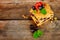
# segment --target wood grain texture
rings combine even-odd
[[[36,2],[36,0],[35,1],[29,0],[30,1],[24,0],[17,0],[17,2],[14,1],[16,0],[7,0],[9,1],[5,0],[7,1],[2,0],[0,3],[0,19],[25,19],[20,15],[27,15],[27,16],[31,13],[29,11],[33,4],[34,5]],[[60,6],[60,1],[58,0],[53,1],[55,2],[50,2],[50,0],[45,0],[45,2],[49,3],[51,5],[52,9],[54,12],[55,16],[59,19],[60,19],[60,7],[59,4]],[[40,0],[38,0],[38,1],[39,1]],[[1,2],[2,2],[2,3],[1,4]],[[4,3],[5,2],[7,3]]]
[[[28,0],[30,1],[26,0],[0,0],[0,36],[0,40],[35,40],[33,37],[31,32],[30,28],[29,28],[31,24],[33,24],[32,20],[27,20],[26,19],[21,16],[24,15],[25,15],[29,17],[30,12],[29,11],[32,6],[33,5],[38,1],[36,0]],[[53,23],[48,22],[40,26],[44,28],[43,29],[39,27],[40,29],[41,30],[45,33],[40,37],[37,39],[36,40],[60,40],[60,20],[56,20],[58,21],[51,22]],[[53,2],[49,0],[43,0],[46,2],[50,4],[52,8],[52,9],[54,12],[56,17],[58,17],[58,19],[60,19],[60,5],[59,7],[60,3],[60,0],[54,0]],[[17,19],[15,20],[1,20],[2,19]],[[26,20],[22,20],[23,19],[24,19]],[[39,1],[41,0],[37,0]],[[27,19],[29,19],[28,17]],[[23,1],[24,1],[24,2],[23,3]],[[18,19],[20,20],[17,20]]]
[[[8,19],[6,24],[4,24],[6,28],[5,32],[1,33],[3,34],[0,33],[0,40],[34,40],[34,38],[32,36],[31,30],[29,28],[31,24],[33,24],[31,20],[10,20],[12,21],[9,20],[8,22]],[[57,21],[54,22],[56,23],[52,22],[54,23],[49,23],[48,25],[45,23],[44,27],[47,27],[45,26],[50,27],[54,27],[51,29],[47,29],[49,30],[45,29],[44,30],[42,29],[40,30],[44,31],[44,34],[36,40],[60,40],[60,21],[59,20]],[[2,23],[3,23],[7,21],[2,21]],[[0,22],[1,24],[1,20]]]

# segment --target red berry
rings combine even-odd
[[[41,6],[44,4],[41,2],[37,2],[35,5],[37,11],[38,10],[40,5]]]

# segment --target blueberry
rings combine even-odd
[[[34,5],[32,8],[34,11],[36,9]]]
[[[34,25],[30,25],[30,29],[33,30],[34,30]]]
[[[38,29],[39,28],[35,28],[34,31],[37,31]]]
[[[38,27],[33,25],[30,25],[30,30],[31,28],[32,33],[38,30]]]
[[[40,6],[39,9],[40,10],[43,8]]]
[[[40,7],[39,5],[39,10],[43,9],[44,7],[42,4]]]
[[[32,33],[36,32],[34,31],[36,30],[31,30]]]

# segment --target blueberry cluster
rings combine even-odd
[[[39,5],[39,10],[41,10],[45,7],[42,5],[40,7]]]
[[[32,32],[33,33],[38,30],[37,26],[31,25],[30,24],[30,28]]]
[[[40,10],[44,8],[44,6],[42,5],[40,6],[38,6],[39,11]],[[36,7],[34,6],[31,7],[33,8],[31,9],[36,10]]]

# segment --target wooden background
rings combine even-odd
[[[29,11],[32,5],[33,5],[38,1],[36,0],[28,0],[30,1],[26,0],[0,0],[0,40],[35,40],[32,36],[32,33],[31,33],[29,28],[32,23],[33,25],[32,20],[28,20],[31,18],[23,18],[22,15],[24,15],[28,17],[29,17],[29,13],[31,13]],[[42,27],[46,27],[42,29],[44,32],[44,34],[40,37],[37,39],[36,40],[60,40],[60,0],[52,0],[54,1],[50,0],[43,0],[48,3],[49,3],[51,7],[54,12],[55,16],[59,19],[58,20],[51,23],[49,22],[44,24]],[[37,0],[39,1],[41,0]]]

